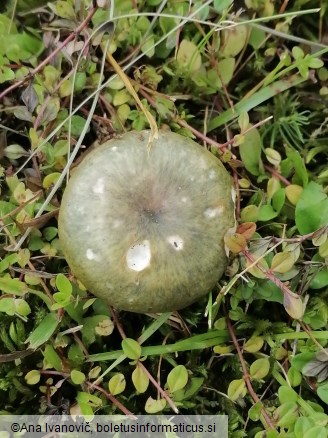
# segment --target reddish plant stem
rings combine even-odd
[[[284,283],[276,277],[275,276],[270,269],[264,269],[261,265],[257,264],[258,269],[265,274],[266,277],[270,280],[277,286],[278,286],[283,293],[292,294],[296,294],[290,290],[286,285],[285,283]],[[255,260],[251,253],[247,250],[242,251],[242,253],[252,264]]]
[[[161,387],[156,381],[152,375],[151,375],[147,369],[140,360],[139,362],[138,360],[138,365],[144,372],[148,377],[149,379],[156,388],[161,395],[167,402],[173,411],[177,414],[179,413],[179,410],[178,409],[171,398],[168,395]]]
[[[232,340],[237,352],[241,365],[245,382],[247,386],[250,395],[255,403],[262,402],[254,390],[252,386],[249,373],[242,353],[231,322],[228,316],[226,316],[226,320],[228,329]],[[274,429],[274,425],[271,419],[266,411],[264,407],[260,410],[266,423],[268,429]]]
[[[326,227],[322,227],[315,231],[301,236],[299,236],[292,238],[279,238],[273,237],[273,241],[284,243],[284,242],[291,243],[300,243],[308,239],[312,239],[314,236],[319,234]]]
[[[122,411],[125,415],[134,417],[133,413],[130,411],[120,402],[112,395],[105,390],[105,389],[98,385],[95,385],[94,383],[87,381],[86,383],[88,387],[92,388],[93,389],[94,388],[100,392],[109,400]]]
[[[210,138],[191,126],[184,120],[180,119],[176,119],[176,122],[181,126],[186,128],[192,132],[195,136],[209,144],[223,151],[224,152],[228,151],[226,144],[221,144],[217,142]],[[231,155],[233,159],[238,159],[235,155],[231,153]]]
[[[270,166],[266,165],[264,165],[264,168],[270,172],[270,173],[281,181],[287,186],[291,184],[288,180],[284,177],[275,169]]]
[[[92,8],[83,22],[77,27],[75,31],[68,36],[54,51],[26,76],[22,79],[16,82],[6,89],[0,94],[0,101],[9,93],[22,85],[29,79],[33,77],[46,65],[51,61],[57,53],[58,53],[71,41],[83,30],[90,21],[95,13],[98,7]]]
[[[125,339],[126,337],[126,335],[122,326],[120,323],[115,310],[111,305],[110,308],[113,320],[119,332],[122,339]]]

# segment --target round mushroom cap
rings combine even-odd
[[[175,133],[160,131],[159,138],[153,141],[149,151],[147,147],[150,131],[132,131],[106,142],[90,153],[74,171],[64,193],[59,216],[59,238],[66,259],[75,276],[95,295],[118,309],[141,313],[174,311],[188,306],[209,292],[225,271],[227,261],[223,238],[228,229],[234,226],[234,203],[231,177],[218,159],[212,154],[192,140]]]

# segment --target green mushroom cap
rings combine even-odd
[[[64,192],[59,217],[59,237],[64,254],[70,267],[75,275],[92,293],[118,309],[141,313],[174,311],[188,306],[210,291],[224,272],[227,262],[223,238],[228,229],[235,225],[231,177],[217,158],[192,140],[171,132],[160,131],[158,139],[154,140],[149,151],[147,147],[150,131],[137,132],[133,131],[102,144],[87,156],[74,172]]]

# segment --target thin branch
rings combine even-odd
[[[244,358],[242,353],[231,322],[228,316],[226,316],[226,321],[229,332],[232,340],[237,352],[241,365],[245,382],[247,386],[250,395],[255,403],[262,402],[258,396],[255,392],[252,386],[250,377]],[[267,429],[275,429],[274,425],[271,419],[266,411],[264,407],[262,407],[261,412],[266,423]]]
[[[277,170],[270,166],[265,164],[264,167],[267,170],[274,176],[284,183],[287,186],[291,184],[288,179],[287,179],[280,174]]]

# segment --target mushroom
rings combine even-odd
[[[176,133],[160,131],[158,139],[153,140],[150,150],[146,149],[150,131],[136,132],[132,131],[108,141],[91,152],[74,171],[64,192],[59,215],[59,236],[63,252],[72,271],[90,292],[118,309],[141,313],[174,311],[188,306],[208,293],[224,273],[227,262],[223,238],[228,229],[234,226],[234,207],[231,178],[221,162],[212,154],[192,140]]]

